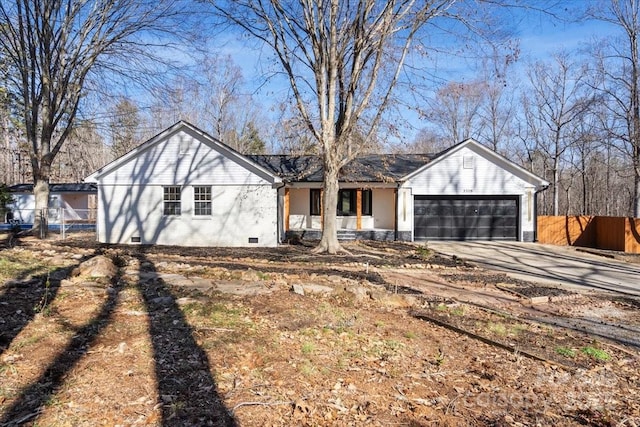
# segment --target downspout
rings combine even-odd
[[[286,186],[286,182],[282,181],[280,184],[276,186],[276,195],[277,217],[277,241],[278,245],[283,244],[283,233],[282,233],[284,225],[284,219],[283,215],[284,205],[284,199],[282,205],[280,202],[280,190]]]

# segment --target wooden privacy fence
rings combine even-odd
[[[640,219],[620,217],[590,216],[538,216],[537,235],[539,243],[577,246],[620,251],[632,253],[640,253]]]

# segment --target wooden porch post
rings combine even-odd
[[[290,189],[285,187],[284,192],[284,208],[283,206],[284,212],[284,230],[285,232],[289,231],[290,227]]]
[[[357,216],[356,227],[357,231],[362,229],[362,189],[357,189],[356,194],[356,210]]]

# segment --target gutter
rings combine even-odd
[[[398,213],[399,207],[399,190],[400,188],[403,183],[403,181],[396,181],[395,196],[394,222],[394,241],[398,241],[399,236],[398,223],[399,217]]]
[[[283,211],[282,214],[280,210],[284,208],[284,199],[282,206],[279,202],[280,190],[286,186],[286,181],[282,180],[279,185],[273,185],[276,190],[277,222],[276,220],[277,227],[277,244],[280,245],[283,243],[283,236],[282,232],[284,227],[284,222]]]

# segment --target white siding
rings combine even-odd
[[[277,190],[273,184],[276,179],[238,154],[215,142],[210,141],[187,126],[179,126],[175,130],[159,139],[145,145],[128,157],[123,158],[103,174],[98,174],[98,241],[109,243],[136,243],[187,246],[276,246],[278,242],[278,201]],[[212,186],[212,216],[193,216],[193,186]],[[181,186],[181,215],[164,216],[163,190],[165,186]],[[257,239],[257,243],[248,241]]]
[[[224,152],[219,146],[202,142],[198,135],[187,128],[183,128],[158,143],[151,145],[112,171],[100,177],[100,184],[105,185],[113,184],[118,185],[128,184],[151,185],[205,185],[215,183],[215,185],[243,185],[267,184],[266,180],[259,176],[257,169],[251,170],[246,161],[241,165],[237,160],[237,154],[230,152]],[[185,153],[181,152],[185,147],[189,147]],[[228,156],[236,157],[235,161]]]
[[[533,205],[532,207],[534,185],[519,177],[507,170],[502,162],[493,161],[484,156],[482,151],[475,148],[471,145],[454,152],[438,161],[404,183],[399,193],[398,212],[398,231],[413,231],[413,198],[417,195],[430,195],[434,196],[445,195],[474,196],[519,196],[520,220],[520,229],[518,239],[522,241],[524,232],[534,232]]]
[[[142,244],[155,244],[189,246],[277,246],[277,190],[267,186],[230,185],[226,186],[213,186],[212,191],[212,216],[193,216],[193,186],[182,187],[181,200],[182,214],[177,216],[163,216],[163,186],[154,185],[136,186],[100,186],[99,199],[100,208],[98,218],[99,241],[109,243],[131,243],[133,237],[139,237]],[[249,238],[258,238],[258,243],[249,243]]]
[[[476,151],[467,146],[445,157],[408,181],[404,186],[412,188],[413,195],[494,195],[498,194],[511,195],[523,194],[526,182],[480,154]],[[474,159],[472,168],[464,168],[464,157],[470,157]]]

